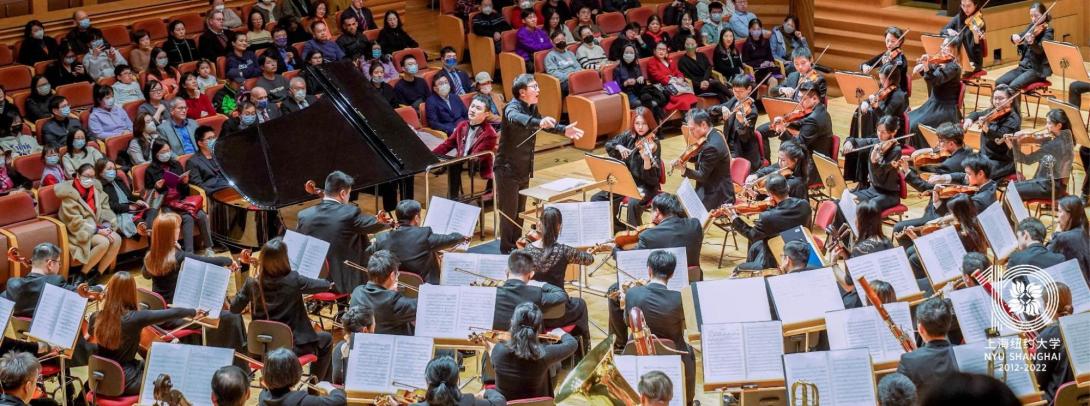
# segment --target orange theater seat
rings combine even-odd
[[[467,42],[473,73],[474,74],[481,72],[487,72],[491,75],[495,71],[496,63],[496,55],[494,38],[479,36],[470,32],[467,37]]]
[[[186,33],[187,37],[195,37],[202,33],[205,29],[204,18],[200,13],[193,12],[177,16],[171,20],[181,20],[186,29]]]
[[[626,20],[630,23],[634,22],[639,23],[644,28],[649,18],[657,12],[652,6],[644,6],[638,8],[630,9],[625,13]]]
[[[105,41],[115,47],[119,47],[131,44],[131,38],[129,32],[125,26],[121,25],[113,25],[101,28]]]
[[[559,118],[563,108],[561,83],[559,79],[545,72],[544,65],[544,59],[551,50],[542,50],[534,53],[534,77],[538,84],[540,90],[538,106],[539,112],[543,116]]]
[[[66,275],[69,263],[69,257],[67,247],[67,237],[65,227],[58,222],[37,215],[34,199],[27,193],[14,193],[0,197],[0,233],[7,241],[8,245],[20,248],[26,254],[40,243],[47,242],[57,245],[62,250],[61,261],[62,274]]]
[[[567,108],[570,122],[575,123],[586,133],[581,139],[574,141],[574,145],[579,149],[589,150],[594,148],[599,135],[612,134],[623,131],[628,128],[629,110],[628,98],[622,93],[607,95],[603,89],[603,82],[597,71],[589,70],[583,70],[572,74],[569,78],[569,94],[566,99]]]
[[[89,108],[93,106],[93,84],[86,82],[78,82],[60,86],[56,88],[56,93],[67,98],[70,105],[73,110],[78,110],[84,108]]]
[[[449,46],[453,48],[457,54],[458,61],[461,61],[465,49],[466,43],[465,27],[463,21],[454,15],[440,14],[437,18],[437,22],[439,34],[439,42],[440,48]]]
[[[611,35],[619,33],[622,31],[627,23],[624,15],[619,12],[606,12],[598,15],[595,21],[605,35]]]
[[[12,64],[14,61],[14,55],[11,47],[10,47],[5,44],[0,44],[0,66],[6,66]]]
[[[134,32],[142,29],[148,32],[152,41],[157,41],[165,39],[167,36],[167,27],[161,18],[151,18],[134,22],[131,27]]]
[[[407,48],[402,50],[394,52],[392,55],[392,60],[398,72],[402,71],[401,61],[406,57],[410,55],[414,57],[419,67],[419,72],[422,73],[427,70],[431,70],[433,68],[428,68],[425,52],[420,48]]]
[[[23,65],[13,65],[0,68],[0,84],[8,94],[27,90],[31,87],[31,80],[34,73],[30,67]]]
[[[105,139],[105,155],[112,161],[117,162],[118,156],[125,151],[126,151],[130,142],[134,136],[131,132],[130,134],[119,135]]]
[[[502,33],[502,48],[497,60],[498,62],[505,97],[508,101],[512,99],[511,86],[517,76],[526,72],[525,60],[515,52],[517,37],[517,31],[510,30]]]
[[[221,114],[217,114],[210,116],[201,118],[197,120],[198,126],[206,125],[212,127],[216,134],[220,134],[222,127],[224,123],[228,118]]]

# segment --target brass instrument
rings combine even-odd
[[[640,404],[640,396],[628,383],[614,364],[612,348],[617,336],[610,335],[591,350],[567,376],[564,380],[556,389],[555,403],[560,404],[573,404],[635,406]]]
[[[1006,383],[1007,380],[1007,370],[1006,366],[1007,354],[1007,348],[1001,345],[997,345],[986,357],[987,361],[987,374]],[[995,372],[1001,372],[997,375]]]
[[[816,384],[808,381],[798,380],[791,385],[791,406],[817,406],[820,404],[819,391]]]

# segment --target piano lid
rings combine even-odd
[[[315,180],[321,187],[326,176],[334,170],[340,170],[355,178],[354,189],[362,189],[419,173],[438,160],[394,110],[373,91],[363,76],[349,61],[306,67],[303,74],[310,74],[324,93],[318,102],[303,110],[221,137],[215,145],[214,154],[224,173],[242,195],[255,204],[267,208],[279,208],[315,199],[303,190],[306,180]]]

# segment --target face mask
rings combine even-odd
[[[283,47],[287,46],[288,42],[286,38],[276,38],[275,40],[274,38],[274,43],[279,47]]]
[[[490,14],[493,12],[493,8],[490,6],[483,6],[485,7],[481,7],[481,12],[485,14]]]
[[[783,28],[783,32],[787,34],[792,34],[795,32],[795,28],[791,26],[784,26]]]
[[[88,17],[83,19],[79,20],[79,25],[80,27],[85,29],[91,26],[91,21]]]
[[[70,107],[69,106],[65,106],[60,108],[59,109],[59,110],[62,116],[66,116],[70,115],[71,111]]]
[[[244,125],[248,126],[252,124],[253,124],[256,119],[256,115],[245,114],[240,116],[241,118],[241,123]]]
[[[116,177],[116,170],[105,170],[102,175],[103,179],[109,182],[115,181]]]
[[[156,61],[156,65],[160,68],[165,68],[168,64],[170,59],[166,58],[157,58]]]
[[[226,7],[222,4],[218,5],[217,5],[213,8],[217,11],[221,11],[222,12],[225,8]]]
[[[372,83],[377,85],[383,82],[384,81],[382,76],[372,76],[371,79]]]
[[[213,139],[209,139],[205,141],[207,148],[211,150],[213,149],[216,142],[216,140],[214,137]]]
[[[584,36],[582,39],[583,43],[588,44],[588,45],[593,43],[594,41],[594,40],[593,36]]]
[[[74,57],[65,57],[64,60],[65,64],[70,65],[71,65],[75,62],[76,58]]]
[[[437,92],[439,95],[444,97],[449,94],[450,90],[450,85],[448,84],[442,84],[438,86]]]
[[[46,163],[49,165],[56,165],[59,163],[60,159],[59,155],[52,155],[46,157]]]
[[[145,124],[144,131],[147,133],[156,133],[157,129],[154,123],[150,122]]]
[[[488,85],[484,85],[479,87],[479,92],[483,94],[490,94],[490,93],[492,89],[492,85],[490,84]]]
[[[44,31],[42,30],[34,30],[36,31],[32,31],[32,36],[35,40],[36,39],[40,40],[44,38]]]
[[[520,8],[525,9],[532,8],[533,4],[534,3],[527,1],[523,1],[525,2],[520,2]]]
[[[451,57],[453,58],[448,58],[444,60],[444,63],[446,67],[451,68],[455,67],[457,63],[457,62],[456,58]]]
[[[750,30],[750,36],[755,39],[756,39],[761,36],[762,32],[762,30],[758,29],[754,30]]]
[[[267,108],[268,106],[268,100],[261,100],[256,102],[256,107],[259,109],[263,110]]]
[[[411,75],[415,75],[418,71],[418,66],[416,65],[407,65],[405,69],[407,73]]]
[[[376,59],[381,57],[382,53],[381,54],[381,50],[372,50],[371,56]]]
[[[566,46],[567,45],[565,41],[560,41],[556,43],[555,42],[555,47],[560,50],[563,50]]]
[[[299,89],[294,91],[293,94],[296,100],[301,101],[305,99],[306,95],[306,91],[304,90]]]
[[[82,140],[78,139],[73,141],[73,147],[76,149],[81,149],[85,147],[86,145],[86,140]]]
[[[39,95],[44,96],[49,94],[51,90],[51,85],[47,83],[39,86],[36,88],[39,94]]]
[[[635,54],[633,53],[625,53],[624,52],[623,57],[624,62],[628,63],[632,63],[635,59]]]
[[[685,47],[687,51],[693,51],[697,49],[697,46],[695,45],[686,45],[686,47]]]
[[[91,45],[92,48],[98,48],[103,46],[104,45],[104,41],[100,39],[96,39],[98,40],[93,40],[90,45]]]
[[[85,188],[90,188],[93,184],[93,179],[84,177],[81,177],[79,183]]]
[[[722,13],[711,13],[710,16],[712,22],[715,23],[721,22],[723,17]]]
[[[166,153],[161,153],[157,154],[157,160],[164,163],[167,162],[171,159],[173,153],[169,152],[164,152]]]
[[[109,108],[114,106],[114,101],[113,97],[108,97],[103,99],[103,105],[105,108]]]

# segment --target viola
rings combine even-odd
[[[730,205],[725,205],[719,208],[714,209],[708,213],[709,218],[718,218],[727,216],[728,212],[728,209],[733,209],[738,215],[752,215],[761,213],[773,207],[774,205],[771,199],[766,199],[764,200],[747,202]]]
[[[917,167],[917,168],[928,165],[936,165],[941,163],[952,154],[944,151],[931,151],[933,152],[922,153],[915,156],[912,159],[913,166]]]
[[[775,174],[778,174],[785,177],[790,177],[793,173],[793,169],[784,167],[774,172],[763,176],[754,181],[752,184],[744,185],[743,187],[743,191],[749,194],[751,198],[756,195],[766,193],[765,185],[770,177]]]
[[[76,289],[76,293],[85,298],[93,302],[101,299],[103,293],[100,288],[93,288],[85,283],[80,283]],[[32,268],[32,261],[28,258],[22,255],[17,247],[10,247],[6,253],[7,259],[11,262],[23,265],[28,268]]]
[[[516,242],[516,248],[523,249],[532,244],[542,239],[542,234],[535,228],[537,227],[532,227],[525,235],[519,238]]]
[[[624,249],[629,249],[637,244],[639,236],[642,232],[654,226],[653,224],[644,224],[632,230],[626,230],[617,233],[614,238],[614,245],[619,248]]]
[[[936,185],[935,188],[938,194],[939,198],[945,200],[953,197],[959,194],[964,193],[968,194],[975,193],[979,190],[979,187],[966,185],[955,185],[947,184],[945,185]]]
[[[935,55],[925,55],[927,63],[932,64],[944,64],[954,61],[954,55],[942,53]]]
[[[886,99],[896,90],[897,90],[897,86],[892,84],[888,86],[879,90],[868,98],[872,103],[876,103],[880,101],[884,101]]]
[[[670,168],[668,175],[672,175],[674,169],[685,166],[684,165],[689,161],[696,157],[703,145],[708,138],[705,136],[700,138],[693,143],[686,146],[686,148],[680,156],[673,167]]]

